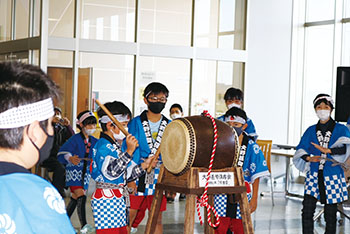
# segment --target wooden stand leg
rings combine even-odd
[[[249,204],[246,191],[243,193],[238,194],[239,199],[240,209],[242,220],[244,231],[245,234],[253,234],[254,232],[252,224],[250,211]],[[234,182],[238,183],[239,186],[244,186],[244,180],[242,168],[238,167],[236,169],[236,181]]]
[[[185,215],[184,230],[184,234],[193,234],[194,232],[195,214],[196,199],[196,195],[192,194],[186,194],[186,202]]]
[[[150,211],[149,210],[149,215],[146,227],[145,233],[148,234],[154,233],[157,224],[157,220],[160,212],[161,203],[163,198],[163,190],[159,189],[156,189],[155,192]]]
[[[247,197],[247,193],[241,193],[243,194],[239,194],[239,199],[240,209],[242,220],[244,231],[244,233],[249,234],[253,234],[254,232],[252,226],[251,216],[250,212],[248,199]]]

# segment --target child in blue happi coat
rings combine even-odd
[[[237,107],[233,107],[228,110],[224,116],[225,122],[233,128],[239,137],[240,148],[240,152],[237,166],[242,167],[244,176],[245,183],[247,188],[247,193],[251,214],[257,209],[257,202],[260,178],[269,175],[267,164],[263,154],[258,144],[257,145],[245,131],[248,125],[246,113],[241,109]],[[220,217],[220,224],[215,231],[216,234],[226,234],[228,230],[232,231],[235,234],[243,234],[243,224],[241,218],[239,207],[239,204],[235,203],[232,195],[221,194],[214,196],[214,206]]]
[[[158,82],[152,82],[146,86],[143,96],[144,96],[144,101],[148,108],[138,116],[132,119],[128,125],[130,133],[136,137],[139,143],[139,147],[135,150],[133,159],[129,165],[128,171],[131,171],[133,167],[140,164],[145,160],[155,154],[160,145],[165,127],[170,121],[163,115],[161,113],[166,104],[169,92],[165,85]],[[157,182],[161,164],[162,164],[161,155],[159,155],[157,166],[150,172],[137,179],[131,186],[134,186],[135,194],[130,196],[131,203],[130,216],[130,224],[132,225],[138,210],[146,209],[150,210],[155,190],[155,186]],[[162,225],[162,214],[166,209],[166,197],[163,196],[155,232],[157,234],[163,232]]]
[[[335,122],[331,117],[331,113],[334,108],[334,100],[327,94],[318,94],[313,102],[314,108],[319,121],[316,124],[311,126],[306,130],[301,139],[293,159],[294,165],[301,171],[306,173],[305,187],[302,214],[302,223],[303,233],[313,233],[314,225],[313,217],[318,199],[324,206],[324,215],[326,223],[326,233],[336,233],[336,220],[337,204],[347,200],[348,196],[345,178],[343,169],[339,164],[333,162],[345,162],[350,152],[350,133],[346,126]]]
[[[92,196],[91,202],[96,229],[96,233],[112,233],[127,234],[129,199],[129,191],[126,185],[128,181],[131,181],[143,175],[150,162],[152,157],[139,165],[134,167],[129,178],[127,178],[126,167],[132,159],[134,151],[138,144],[136,138],[130,134],[126,138],[123,133],[112,121],[102,109],[97,111],[99,118],[99,122],[103,132],[101,133],[100,137],[93,150],[92,177],[96,182],[96,189]],[[120,102],[115,101],[106,103],[105,106],[123,126],[127,131],[127,125],[130,119],[131,115],[130,109]],[[126,139],[126,150],[122,151],[121,144],[124,138]]]
[[[227,89],[224,95],[225,104],[228,109],[235,107],[242,109],[244,96],[243,92],[239,89],[231,87],[232,88]],[[256,132],[256,130],[252,120],[249,118],[247,118],[247,126],[244,131],[249,136],[256,141],[258,136]],[[225,115],[223,115],[217,118],[223,122],[225,119]]]
[[[38,67],[31,65],[14,62],[0,63],[0,233],[53,234],[71,234],[75,233],[66,213],[64,201],[57,190],[43,178],[31,173],[29,169],[49,158],[51,148],[54,140],[52,122],[54,111],[53,103],[59,96],[58,86]]]
[[[91,150],[97,142],[96,138],[92,136],[96,129],[96,118],[92,112],[87,110],[80,113],[77,117],[77,126],[80,130],[80,132],[74,135],[64,144],[60,147],[58,154],[58,158],[60,162],[66,165],[66,186],[69,186],[71,193],[71,199],[67,207],[67,212],[69,217],[71,216],[77,206],[77,211],[81,227],[81,231],[83,233],[92,229],[91,225],[87,224],[86,217],[86,196],[85,194],[88,187],[90,177],[91,177],[88,169],[91,161]]]

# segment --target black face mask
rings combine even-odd
[[[152,112],[157,114],[161,112],[164,108],[165,107],[165,103],[159,102],[149,102],[148,109]]]
[[[243,131],[243,127],[238,128],[240,127],[233,127],[239,137],[241,135]]]
[[[40,164],[48,158],[49,158],[50,154],[53,144],[54,140],[54,136],[52,135],[48,135],[48,133],[43,129],[44,132],[47,136],[47,138],[43,146],[39,149],[37,145],[29,138],[32,143],[37,150],[38,150],[39,154],[39,158],[38,163]],[[28,129],[27,127],[27,131],[28,133]]]

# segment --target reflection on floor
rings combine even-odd
[[[275,205],[273,208],[270,196],[259,197],[258,206],[257,211],[252,216],[253,224],[256,234],[297,234],[301,233],[301,200],[294,198],[287,198],[282,194],[277,193],[275,196]],[[163,223],[164,233],[168,234],[183,233],[183,225],[184,221],[185,201],[178,201],[178,196],[173,204],[167,204],[167,211],[164,212],[163,217]],[[350,221],[346,219],[341,227],[339,224],[337,227],[337,233],[341,234],[346,233],[350,233]],[[315,222],[315,233],[324,233],[325,227],[325,223],[323,217],[320,220]],[[290,191],[302,194],[303,190],[302,184],[293,183],[290,187]],[[88,222],[92,225],[94,224],[90,205],[90,199],[88,199],[87,206],[87,212]],[[204,233],[204,229],[199,223],[198,218],[196,214],[195,233]],[[269,183],[263,180],[260,184],[260,191],[269,191]],[[145,227],[147,220],[147,215],[138,228],[137,233],[144,233]],[[79,230],[79,221],[75,211],[72,217],[73,226]],[[275,185],[275,190],[284,190],[284,185],[281,180],[277,180],[280,182]],[[316,212],[318,212],[322,207],[318,205]],[[350,214],[350,210],[346,209],[345,213]]]

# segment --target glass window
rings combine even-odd
[[[324,93],[332,95],[332,73],[333,51],[333,25],[325,25],[323,26],[318,26],[306,28],[305,57],[304,72],[303,104],[304,103],[302,114],[302,124],[303,122],[302,133],[311,125],[317,123],[317,118],[312,104],[315,97],[320,93]]]
[[[232,34],[230,35],[225,35],[219,36],[219,44],[218,48],[225,49],[233,49],[234,39],[234,35]]]
[[[192,89],[191,115],[197,115],[201,114],[204,110],[208,110],[213,116],[215,113],[215,89],[214,89],[216,82],[216,61],[202,60],[195,60],[193,63]]]
[[[40,6],[41,8],[40,0],[34,0],[34,8],[33,6],[34,10],[33,23],[33,36],[36,37],[34,36],[39,36],[40,34]]]
[[[144,89],[149,83],[154,82],[159,82],[163,84],[167,87],[169,91],[169,95],[167,103],[162,113],[169,118],[169,109],[171,105],[175,103],[179,103],[182,107],[184,112],[184,115],[188,115],[189,93],[190,65],[190,59],[159,58],[161,57],[150,57],[140,56],[138,62],[139,72],[137,76],[135,92],[135,110],[134,115],[138,115],[147,108],[143,100],[143,93]]]
[[[82,4],[81,37],[85,39],[97,39],[101,40],[124,41],[128,41],[133,42],[135,33],[135,0],[122,0],[118,1],[108,0],[84,0]]]
[[[218,19],[219,5],[218,0],[195,0],[195,9],[194,32],[194,45],[197,47],[202,47],[217,48]]]
[[[11,38],[11,0],[1,0],[0,3],[0,41],[9,41]]]
[[[192,1],[184,0],[143,0],[139,2],[139,21],[138,38],[139,42],[147,43],[162,44],[175,45],[190,46],[191,40],[191,25],[192,5]]]
[[[345,18],[350,18],[350,0],[345,0],[344,3],[345,14]]]
[[[31,64],[39,66],[39,58],[40,58],[39,54],[39,50],[32,50],[30,54],[31,58]]]
[[[51,0],[49,3],[49,17],[48,32],[49,36],[56,37],[73,37],[74,35],[74,2],[76,1],[68,0]]]
[[[26,38],[28,37],[29,19],[29,1],[25,0],[18,0],[16,1],[15,2],[15,39],[19,39]]]
[[[235,0],[220,0],[220,19],[219,32],[232,31],[234,31],[235,19]]]
[[[346,23],[345,25],[344,23],[344,34],[343,47],[342,52],[343,50],[343,65],[348,66],[350,66],[350,42],[349,44],[350,38],[350,23]]]
[[[227,89],[233,86],[233,62],[223,62],[219,61],[218,63],[217,61],[217,69],[218,69],[217,73],[216,94],[216,117],[218,117],[224,114],[227,110],[224,100],[224,95]]]
[[[133,78],[134,62],[134,56],[130,55],[101,54],[95,53],[80,53],[79,72],[79,80],[85,79],[85,86],[90,83],[92,87],[86,87],[86,89],[91,90],[89,102],[92,104],[92,109],[96,111],[97,107],[94,101],[96,98],[103,103],[116,100],[124,103],[132,111]],[[81,85],[82,81],[78,83]]]
[[[216,101],[215,105],[216,109],[216,116],[218,117],[224,114],[227,110],[224,99],[224,95],[227,89],[231,87],[234,87],[243,90],[244,65],[244,63],[236,62],[224,62],[220,61],[218,62],[217,63],[217,70],[216,93]]]
[[[307,12],[306,17],[306,21],[309,22],[326,20],[330,20],[334,19],[335,0],[307,0],[307,6],[306,10]]]

